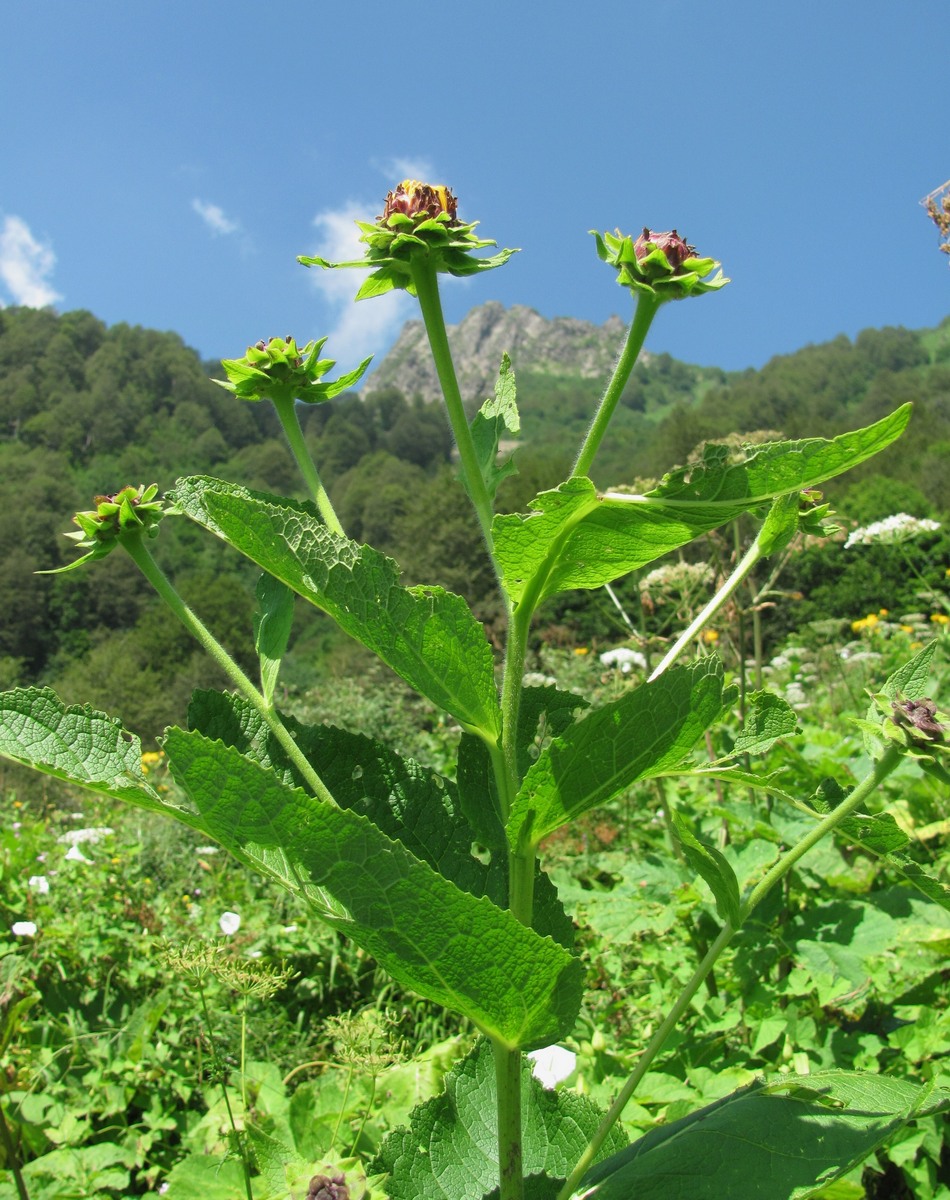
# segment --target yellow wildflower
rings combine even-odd
[[[714,629],[705,629],[702,634],[702,640],[708,644],[713,644],[719,640],[719,633]]]
[[[586,656],[589,652],[589,647],[575,647],[573,653],[577,656]]]

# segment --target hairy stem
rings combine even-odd
[[[572,475],[587,475],[645,340],[647,334],[661,302],[644,292],[639,292],[635,312],[619,358],[572,470]]]
[[[345,536],[345,532],[334,509],[314,463],[307,449],[297,414],[296,403],[292,397],[272,401],[272,402],[299,469],[323,519],[330,530],[341,536]]]
[[[335,805],[332,795],[299,748],[277,713],[237,664],[183,600],[151,555],[139,531],[132,531],[123,536],[121,544],[173,613],[205,650],[216,664],[231,680],[240,694],[252,704],[317,798]]]
[[[512,1050],[500,1043],[493,1042],[497,1103],[500,1180],[499,1200],[523,1200],[524,1194],[521,1107],[521,1076],[522,1058],[520,1050]]]

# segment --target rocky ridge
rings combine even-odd
[[[493,300],[471,310],[459,324],[446,328],[465,404],[475,405],[491,395],[503,353],[508,352],[517,375],[518,371],[587,378],[607,378],[622,347],[627,326],[615,315],[601,326],[567,317],[548,319],[527,306],[515,305],[508,309]],[[421,319],[405,324],[394,346],[368,378],[362,390],[366,397],[392,385],[411,398],[419,394],[427,403],[442,396]]]

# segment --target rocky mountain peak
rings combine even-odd
[[[622,347],[627,326],[615,315],[601,326],[569,317],[546,318],[531,308],[519,305],[506,309],[500,302],[490,301],[471,310],[459,324],[447,328],[463,399],[473,405],[491,395],[503,353],[508,352],[517,375],[518,370],[565,376],[607,378]],[[367,396],[393,385],[410,398],[420,394],[426,402],[437,400],[441,394],[421,319],[407,322],[393,347],[363,385],[363,393]]]

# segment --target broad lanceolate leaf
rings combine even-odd
[[[474,853],[479,838],[463,813],[455,783],[367,737],[329,726],[303,726],[290,717],[282,718],[302,753],[316,770],[337,803],[368,818],[378,828],[455,885],[475,896],[485,895],[501,907],[508,906],[508,865],[506,853]],[[190,727],[210,738],[220,740],[277,774],[288,787],[307,787],[257,712],[247,702],[231,694],[203,691],[194,693],[188,714]],[[564,910],[550,881],[539,869],[536,884],[533,928],[570,949],[574,941],[573,923]],[[470,735],[466,736],[484,752],[484,743]],[[487,792],[479,796],[482,805],[490,803]],[[505,846],[499,823],[500,845]]]
[[[721,1200],[804,1200],[850,1171],[912,1119],[950,1109],[950,1092],[888,1077],[841,1071],[826,1071],[743,1090],[668,1125],[661,1126],[589,1172],[576,1196],[589,1200]]]
[[[617,701],[594,711],[549,744],[527,773],[510,814],[506,832],[513,847],[536,846],[542,838],[576,816],[609,801],[638,780],[658,776],[679,766],[709,726],[719,717],[733,696],[724,694],[722,663],[711,655],[692,664],[670,670],[656,680],[645,683]]]
[[[141,744],[136,736],[124,730],[118,720],[87,706],[68,706],[50,689],[25,688],[0,693],[0,756],[81,787],[153,810],[172,814],[193,827],[203,828],[195,810],[174,805],[155,790],[143,770]]]
[[[400,587],[397,563],[367,546],[361,546],[329,531],[311,506],[288,501],[206,477],[192,477],[177,481],[173,500],[184,513],[225,540],[307,600],[331,615],[343,630],[373,651],[410,685],[467,726],[493,740],[499,734],[500,717],[491,650],[482,628],[462,598],[438,588]]]
[[[263,694],[267,702],[271,703],[279,672],[280,664],[287,647],[292,626],[294,609],[294,593],[276,578],[266,573],[259,578],[256,590],[258,608],[254,615],[254,627],[255,647],[258,653]]]
[[[713,893],[718,914],[723,921],[727,921],[736,929],[740,923],[740,892],[738,880],[732,867],[719,850],[698,837],[690,822],[677,809],[671,809],[671,817],[679,841],[688,863],[707,884]]]
[[[508,355],[504,353],[493,397],[485,401],[471,424],[471,433],[481,473],[490,497],[494,499],[498,487],[502,480],[517,470],[510,456],[498,464],[499,445],[506,433],[510,436],[520,433],[520,419],[516,403],[515,378]]]
[[[387,1172],[386,1193],[394,1200],[477,1200],[498,1194],[497,1120],[494,1068],[490,1045],[482,1041],[466,1059],[455,1065],[446,1077],[444,1093],[412,1110],[409,1129],[397,1129],[387,1137],[370,1169],[373,1174]],[[550,1182],[535,1194],[553,1197],[597,1128],[602,1115],[590,1100],[570,1090],[547,1091],[531,1076],[528,1060],[523,1063],[522,1092],[522,1150],[525,1176],[545,1177]],[[622,1133],[613,1132],[602,1153],[613,1153],[625,1142]]]
[[[779,738],[793,736],[799,730],[797,713],[784,699],[772,693],[763,691],[751,695],[743,726],[737,737],[729,757],[748,754],[752,755],[765,753]]]
[[[747,511],[757,509],[779,496],[813,487],[876,454],[899,436],[911,416],[906,405],[873,426],[829,440],[815,439],[762,445],[750,449],[747,460],[731,463],[726,447],[711,447],[705,461],[668,476],[657,489],[645,496],[611,493],[599,498],[590,480],[578,476],[534,499],[531,513],[495,517],[492,528],[495,550],[506,590],[516,604],[529,592],[533,605],[562,590],[595,588],[647,563]]]
[[[540,936],[484,897],[476,898],[456,887],[357,812],[317,799],[284,783],[275,773],[220,742],[172,728],[164,743],[175,777],[192,800],[208,833],[237,857],[303,895],[322,918],[369,952],[403,985],[470,1018],[481,1029],[510,1047],[546,1045],[570,1031],[580,1004],[583,971],[580,962],[549,938]]]

